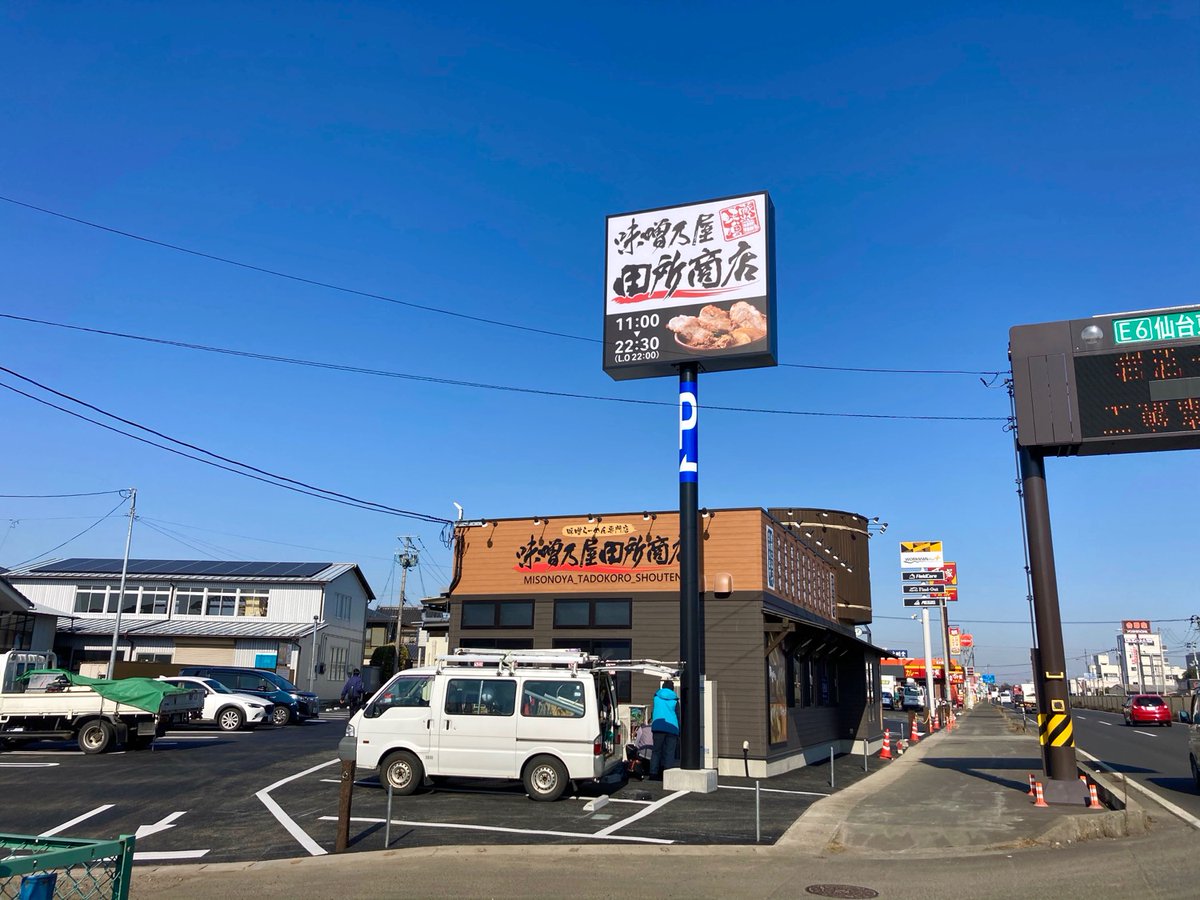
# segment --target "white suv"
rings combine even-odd
[[[221,731],[236,731],[243,728],[252,729],[265,721],[269,723],[274,705],[258,697],[247,694],[234,693],[219,682],[209,678],[186,676],[159,676],[161,680],[180,687],[201,689],[205,692],[203,712],[199,721],[215,723]]]

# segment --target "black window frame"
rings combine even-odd
[[[530,629],[534,628],[535,606],[533,599],[522,600],[464,600],[461,605],[459,623],[460,629],[465,630],[493,629],[497,628],[512,629]],[[512,609],[519,606],[527,606],[529,611],[528,624],[514,624],[507,622],[501,622],[501,609],[505,607]],[[488,606],[492,606],[492,619],[491,624],[466,624],[466,611],[469,607],[474,610],[480,610]]]
[[[553,629],[558,630],[585,629],[606,629],[626,631],[632,629],[632,599],[628,598],[615,599],[611,598],[558,598],[554,600],[553,615]],[[558,618],[559,603],[564,604],[588,604],[587,624],[560,624]],[[619,604],[624,606],[626,610],[626,624],[597,624],[596,619],[597,606],[602,604],[614,607]]]

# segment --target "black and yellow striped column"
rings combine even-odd
[[[1038,712],[1038,724],[1039,742],[1044,747],[1075,747],[1072,719],[1069,711],[1065,712],[1048,714]]]

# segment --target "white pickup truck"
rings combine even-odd
[[[29,674],[56,668],[55,654],[15,650],[0,654],[0,750],[8,749],[13,743],[37,740],[76,740],[84,754],[98,754],[122,744],[131,749],[144,749],[171,724],[181,724],[200,715],[203,708],[203,691],[183,690],[152,679],[136,678],[113,680],[87,679],[65,673]]]

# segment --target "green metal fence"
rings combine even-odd
[[[135,840],[132,835],[106,841],[66,838],[46,838],[0,833],[0,900],[50,900],[54,898],[111,898],[118,900],[128,899]]]

